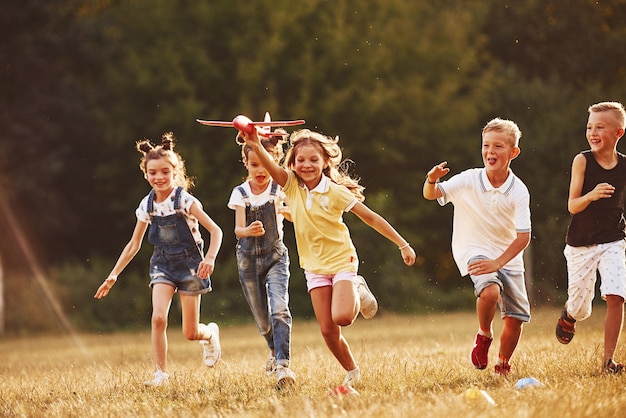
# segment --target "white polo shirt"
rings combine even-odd
[[[451,202],[454,206],[452,245],[453,257],[462,276],[468,275],[467,267],[469,260],[476,256],[485,256],[492,260],[499,257],[511,244],[519,232],[531,232],[530,207],[530,195],[524,183],[510,171],[507,179],[503,185],[495,189],[489,181],[484,168],[473,168],[462,172],[437,185],[443,196],[437,200],[441,206]],[[503,268],[515,271],[524,271],[523,250],[506,264]]]

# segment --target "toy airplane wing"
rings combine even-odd
[[[222,127],[234,127],[234,125],[232,121],[231,122],[221,121],[210,121],[198,119],[196,119],[196,123],[197,122],[204,125]]]
[[[305,124],[305,120],[299,119],[301,120],[279,121],[252,121],[248,122],[248,124],[256,126],[276,127],[289,126],[295,126]],[[221,121],[211,121],[199,119],[195,119],[198,123],[209,126],[224,127],[233,127],[235,126],[233,122]]]
[[[233,127],[241,132],[250,133],[256,128],[259,134],[266,137],[270,136],[285,135],[285,133],[275,132],[277,133],[272,132],[271,129],[273,127],[292,126],[304,124],[305,120],[275,121],[271,121],[271,118],[268,112],[266,112],[264,120],[258,122],[250,120],[247,116],[241,115],[236,116],[231,122],[223,121],[209,121],[198,119],[196,119],[197,122],[205,125],[221,127]]]
[[[289,121],[272,121],[254,122],[256,121],[249,122],[251,125],[258,126],[274,127],[291,126],[301,125],[307,122],[304,121],[306,120],[291,120]],[[232,126],[232,122],[231,125],[229,126]]]

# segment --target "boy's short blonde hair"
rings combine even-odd
[[[610,102],[602,102],[591,105],[588,109],[589,113],[610,111],[614,114],[621,128],[624,129],[626,120],[626,112],[623,105],[618,102]]]
[[[482,131],[482,135],[490,131],[495,131],[503,133],[509,135],[513,140],[513,146],[518,148],[519,141],[522,135],[521,131],[516,123],[512,121],[499,118],[494,118],[486,124]]]

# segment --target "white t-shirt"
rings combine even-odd
[[[496,189],[490,183],[483,168],[473,168],[462,172],[437,185],[443,196],[437,199],[441,207],[450,201],[454,206],[452,245],[452,250],[455,261],[462,276],[468,275],[467,264],[471,258],[481,255],[493,259],[499,257],[510,245],[516,237],[518,232],[531,232],[530,203],[530,195],[524,183],[510,171],[507,179],[503,185]],[[502,268],[516,271],[524,271],[523,250]]]
[[[248,196],[249,202],[252,207],[256,207],[261,206],[270,200],[271,181],[262,193],[257,195],[252,193],[248,180],[239,185],[244,188]],[[285,200],[285,195],[280,186],[278,185],[275,198],[276,217],[276,221],[279,237],[282,241],[283,237],[283,224],[284,216],[278,212],[278,210]],[[230,209],[235,210],[237,206],[244,207],[244,209],[246,205],[241,193],[236,186],[232,192],[227,205]]]
[[[183,211],[193,237],[196,243],[202,243],[203,241],[199,228],[198,220],[189,213],[189,210],[194,202],[202,210],[202,205],[200,201],[185,190],[182,190],[180,198],[180,207]],[[153,216],[168,216],[176,213],[174,206],[174,201],[176,188],[174,188],[169,197],[160,203],[153,201]],[[142,200],[136,210],[136,216],[138,220],[145,222],[150,223],[150,216],[147,211],[148,194]]]

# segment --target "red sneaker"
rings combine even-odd
[[[488,352],[493,338],[488,337],[477,334],[475,340],[475,344],[471,353],[471,361],[475,368],[480,369],[485,369],[488,364]]]

